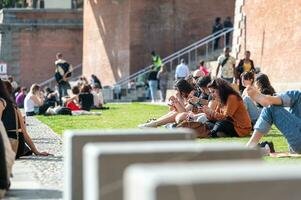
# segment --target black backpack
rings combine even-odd
[[[70,109],[66,107],[61,107],[57,112],[58,115],[72,115],[72,113],[71,109]]]

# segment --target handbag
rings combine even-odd
[[[192,129],[196,131],[198,139],[199,138],[208,138],[210,135],[210,131],[209,126],[205,123],[195,122],[183,121],[177,125],[176,128],[188,128]]]

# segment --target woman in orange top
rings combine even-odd
[[[242,137],[248,135],[251,131],[251,121],[242,99],[238,92],[235,91],[228,82],[222,79],[218,78],[212,81],[208,86],[209,89],[212,96],[219,104],[215,110],[210,109],[206,106],[203,107],[203,111],[206,115],[209,120],[209,126],[211,130],[211,136],[214,137],[226,136],[235,137]]]

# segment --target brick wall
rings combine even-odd
[[[160,54],[162,58],[192,43],[197,41],[211,33],[214,19],[218,16],[224,18],[230,15],[233,20],[235,0],[213,0],[209,1],[205,0],[138,0],[111,0],[107,1],[103,0],[86,0],[84,8],[84,36],[83,71],[88,77],[92,72],[99,76],[104,84],[112,84],[116,81],[129,75],[141,69],[151,63],[150,52],[154,49]]]
[[[86,76],[90,76],[92,74],[96,74],[105,85],[112,84],[121,77],[129,75],[129,68],[130,64],[129,59],[129,52],[130,50],[129,45],[130,41],[129,36],[129,11],[130,2],[127,0],[122,1],[114,0],[88,0],[84,2],[84,32],[83,55],[83,72]]]
[[[300,54],[301,50],[301,26],[300,22],[301,14],[300,10],[301,6],[301,1],[266,0],[264,1],[249,1],[245,0],[242,11],[246,17],[246,32],[241,35],[240,41],[242,45],[239,52],[239,57],[243,57],[243,52],[247,49],[252,52],[252,57],[255,61],[255,65],[261,67],[262,72],[266,73],[271,79],[273,86],[279,91],[290,89],[301,89],[301,80],[300,76],[301,70],[300,66],[301,60]]]
[[[74,66],[82,62],[82,11],[62,10],[4,10],[2,15],[4,20],[0,23],[0,27],[3,32],[1,42],[1,49],[0,60],[8,63],[8,74],[13,75],[20,84],[28,87],[33,83],[37,83],[42,82],[52,77],[54,73],[55,67],[54,68],[55,55],[58,51],[63,53],[66,60],[73,64]]]

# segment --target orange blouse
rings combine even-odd
[[[238,135],[241,137],[249,135],[251,131],[251,120],[242,99],[239,98],[235,95],[230,95],[227,100],[226,106],[222,106],[220,103],[215,110],[214,114],[211,116],[211,120],[222,120],[227,118],[228,117],[232,119],[234,127]]]

